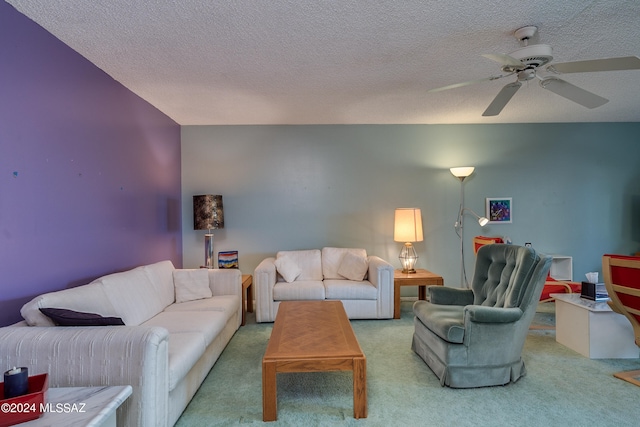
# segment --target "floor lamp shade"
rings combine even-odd
[[[405,243],[400,253],[399,258],[403,268],[402,273],[415,273],[415,265],[418,257],[412,244],[414,242],[423,241],[423,233],[421,211],[419,208],[399,208],[395,210],[394,233],[394,241]]]
[[[222,195],[195,195],[193,198],[194,230],[206,230],[210,231],[205,236],[205,268],[214,268],[214,259],[213,238],[212,229],[220,229],[224,228],[224,216]]]

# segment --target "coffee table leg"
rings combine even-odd
[[[277,393],[276,370],[276,362],[268,362],[262,361],[262,377],[263,411],[263,421],[275,421],[277,418]]]
[[[354,419],[367,418],[367,397],[366,374],[366,358],[353,358],[353,386],[354,400],[353,404],[354,408]]]

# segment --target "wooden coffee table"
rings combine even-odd
[[[277,417],[277,396],[276,373],[287,372],[353,371],[353,396],[354,418],[367,418],[366,358],[359,345],[341,301],[285,301],[280,303],[269,342],[262,363],[263,421],[275,421]]]

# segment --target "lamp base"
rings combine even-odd
[[[205,234],[205,268],[212,269],[214,268],[214,250],[213,246],[214,240],[214,234]]]
[[[407,242],[403,246],[399,256],[399,258],[402,268],[402,273],[407,274],[412,274],[417,272],[414,268],[417,261],[418,257],[413,246],[411,242]]]

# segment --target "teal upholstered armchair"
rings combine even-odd
[[[533,249],[512,245],[494,244],[481,247],[478,252],[471,289],[463,289],[437,286],[429,287],[430,301],[417,301],[413,307],[415,328],[413,337],[412,348],[439,378],[441,384],[456,388],[464,388],[501,385],[517,380],[526,373],[521,353],[551,262],[551,257],[537,254]]]

